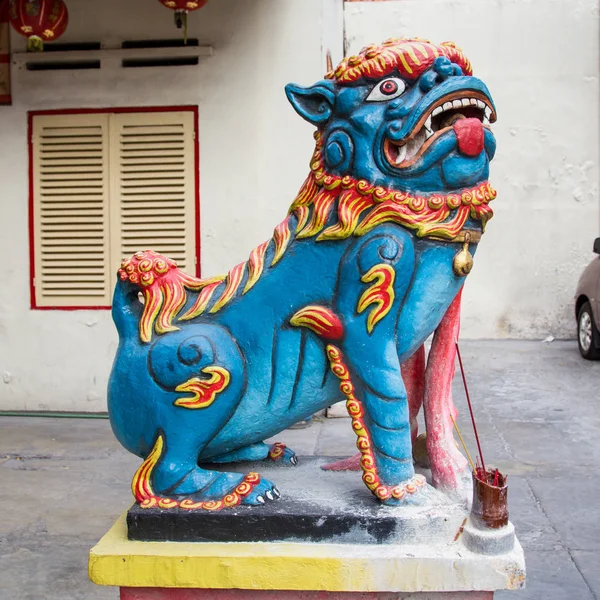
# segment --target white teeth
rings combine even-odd
[[[398,148],[399,152],[398,156],[396,160],[396,164],[400,164],[401,163],[405,160],[407,151],[407,147],[408,146],[404,145]]]
[[[425,132],[426,136],[425,139],[427,139],[433,135],[432,126],[432,116],[430,116],[426,121],[424,126],[425,128]]]
[[[396,162],[398,164],[405,160],[409,160],[417,153],[424,142],[434,135],[432,121],[432,117],[435,117],[447,111],[455,111],[464,108],[476,107],[484,112],[482,119],[483,124],[489,126],[492,112],[491,107],[485,102],[476,98],[463,98],[446,102],[442,105],[435,108],[425,122],[421,132],[399,150],[400,153]],[[443,119],[441,123],[435,122],[442,129],[450,125]]]

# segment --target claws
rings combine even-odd
[[[296,466],[298,464],[298,460],[294,452],[283,444],[276,441],[271,447],[268,456],[270,460],[288,465]]]
[[[272,481],[263,478],[253,492],[246,497],[244,503],[250,505],[258,505],[263,506],[267,504],[278,500],[281,496],[279,491]]]

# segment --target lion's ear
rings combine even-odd
[[[322,125],[330,118],[333,111],[336,96],[332,82],[324,80],[310,87],[304,87],[293,84],[288,84],[285,88],[286,96],[298,114],[307,121],[316,126]]]

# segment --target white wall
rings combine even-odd
[[[322,75],[321,38],[321,0],[214,0],[190,18],[190,36],[215,47],[215,54],[194,68],[32,73],[13,70],[14,107],[0,107],[0,257],[0,410],[105,410],[106,382],[117,340],[108,311],[31,311],[29,305],[27,111],[41,109],[122,106],[199,104],[200,119],[202,272],[206,276],[224,271],[246,258],[251,248],[271,235],[272,227],[280,221],[306,173],[313,142],[310,127],[301,121],[287,104],[282,87],[289,81],[310,84]],[[463,313],[465,337],[519,337],[572,336],[572,292],[599,228],[598,171],[598,15],[595,0],[403,0],[346,4],[346,35],[351,52],[390,36],[415,35],[438,41],[452,39],[464,48],[479,75],[489,84],[498,106],[498,155],[494,162],[492,182],[500,194],[493,206],[496,212],[477,255],[476,266],[468,282]],[[71,23],[63,41],[99,41],[117,47],[122,39],[176,37],[171,13],[154,0],[69,0]],[[13,35],[13,52],[25,47],[23,39]],[[329,23],[325,39],[338,38]]]
[[[384,2],[346,4],[347,52],[355,53],[365,44],[390,37],[417,36],[437,41],[454,40],[472,61],[475,73],[488,84],[498,108],[498,123],[493,126],[499,148],[492,166],[491,183],[499,192],[492,206],[495,213],[483,239],[465,289],[462,336],[478,338],[514,337],[529,338],[574,336],[573,294],[581,270],[591,260],[593,239],[600,234],[598,179],[599,146],[598,9],[596,0],[405,0]]]
[[[117,341],[109,311],[30,311],[29,288],[27,111],[41,109],[122,106],[199,104],[200,124],[202,275],[217,274],[246,259],[250,250],[272,234],[272,229],[282,218],[307,173],[313,143],[311,128],[297,117],[285,98],[283,87],[289,80],[309,84],[321,77],[321,0],[213,0],[204,9],[191,15],[189,35],[215,47],[214,57],[202,59],[199,67],[55,72],[20,72],[13,68],[13,107],[0,107],[0,212],[3,221],[0,236],[0,366],[0,410],[106,410],[106,383]],[[173,14],[156,0],[101,0],[69,0],[70,26],[62,41],[99,41],[116,48],[122,39],[165,38],[181,36],[173,24]],[[13,35],[13,52],[24,48],[24,39]]]

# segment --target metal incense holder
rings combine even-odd
[[[514,526],[509,522],[507,501],[508,495],[507,476],[489,468],[486,472],[487,482],[473,472],[473,500],[471,513],[465,525],[462,538],[464,545],[471,551],[490,555],[503,554],[509,552],[514,548],[515,542]],[[479,474],[483,474],[482,469]]]
[[[507,485],[507,477],[500,473],[491,469],[488,469],[486,473],[487,481],[484,481],[473,474],[473,501],[471,515],[471,519],[477,527],[485,529],[485,528],[498,529],[507,526],[509,522],[508,517],[507,494],[508,490]],[[496,483],[493,482],[497,472],[498,473]]]

